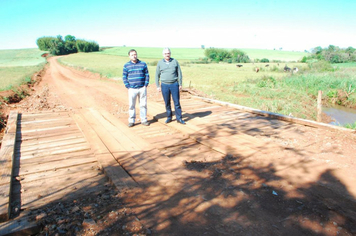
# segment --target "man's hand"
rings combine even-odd
[[[182,86],[179,86],[179,90],[181,91],[182,90]]]
[[[161,90],[160,86],[159,88],[158,86],[157,91],[160,92]]]

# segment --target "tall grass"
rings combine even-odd
[[[17,87],[22,84],[30,82],[31,80],[32,75],[42,69],[44,64],[40,64],[36,66],[22,66],[4,67],[0,67],[0,91],[12,90],[12,89]]]
[[[356,130],[356,122],[353,123],[344,125],[345,128],[354,129]]]

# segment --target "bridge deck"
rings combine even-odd
[[[309,139],[311,133],[319,131],[302,128],[305,126],[289,122],[287,118],[271,118],[269,114],[258,114],[258,112],[246,112],[231,106],[205,101],[191,97],[181,99],[185,119],[188,124],[184,126],[175,122],[164,124],[165,117],[164,108],[161,103],[152,102],[148,103],[150,114],[156,114],[149,127],[138,125],[131,128],[127,128],[126,118],[120,118],[105,110],[97,110],[90,108],[81,109],[75,112],[44,112],[36,114],[13,114],[8,124],[14,123],[16,127],[10,126],[8,130],[9,139],[3,139],[2,153],[6,153],[7,161],[2,160],[2,176],[1,186],[5,186],[13,175],[12,196],[6,200],[6,189],[0,196],[3,220],[9,218],[9,204],[15,210],[11,214],[16,214],[16,208],[25,211],[42,207],[51,202],[68,199],[100,191],[107,176],[119,189],[135,187],[136,191],[127,192],[130,206],[135,208],[140,219],[144,219],[147,225],[154,225],[157,220],[151,213],[158,217],[155,212],[162,212],[160,221],[175,220],[169,217],[170,208],[165,208],[164,202],[178,199],[185,200],[192,204],[202,204],[207,199],[194,197],[197,192],[191,186],[200,187],[199,179],[206,181],[211,178],[206,171],[191,171],[185,164],[204,163],[208,166],[233,156],[238,161],[236,165],[230,166],[229,171],[238,173],[242,172],[241,166],[246,166],[249,172],[264,170],[269,172],[269,168],[273,166],[270,172],[279,176],[279,184],[291,191],[310,180],[317,179],[320,174],[330,169],[332,164],[325,163],[324,157],[309,146],[314,144]],[[354,182],[355,177],[341,169],[341,163],[335,173],[346,184]],[[0,225],[0,235],[14,228],[20,228],[18,217],[12,224]],[[274,137],[285,142],[299,140],[298,149],[291,149],[283,143],[274,142]],[[244,179],[232,178],[231,182],[238,190]],[[21,227],[36,227],[32,223],[22,220]],[[13,155],[13,174],[9,173],[10,163]],[[224,201],[219,194],[215,200]],[[318,126],[311,121],[310,126]],[[302,169],[303,177],[298,176]],[[296,123],[306,123],[300,120]],[[151,209],[150,206],[158,206]]]

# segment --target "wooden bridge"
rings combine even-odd
[[[151,227],[164,227],[163,219],[168,215],[168,209],[159,207],[172,196],[189,201],[193,205],[201,204],[207,199],[201,198],[190,199],[198,193],[191,190],[197,183],[193,180],[210,178],[205,171],[189,171],[189,165],[215,163],[237,156],[240,162],[230,168],[230,172],[249,173],[268,168],[273,164],[273,170],[281,179],[278,183],[292,191],[312,180],[318,181],[317,177],[329,169],[334,169],[335,173],[345,186],[352,186],[356,182],[355,174],[350,174],[349,168],[325,162],[314,147],[325,137],[325,129],[332,137],[335,132],[354,135],[353,131],[319,123],[308,121],[215,101],[189,96],[181,100],[187,125],[181,125],[175,122],[164,124],[165,116],[162,104],[153,102],[149,103],[149,114],[156,114],[149,127],[138,125],[128,129],[125,121],[104,110],[83,109],[69,112],[18,113],[14,110],[10,114],[6,131],[1,148],[0,217],[3,222],[0,226],[0,236],[15,232],[35,232],[39,229],[35,222],[27,220],[29,210],[38,209],[52,202],[100,192],[105,182],[109,180],[121,191],[126,191],[132,199],[137,199],[136,203],[127,203],[136,207],[137,215]],[[298,139],[298,146],[290,149],[287,142],[296,142]],[[338,187],[330,182],[327,187],[336,191]],[[336,152],[335,155],[344,156],[353,154]],[[152,217],[153,212],[167,212]],[[356,189],[348,189],[356,196]],[[153,204],[159,206],[154,209],[148,206]],[[256,179],[255,184],[262,184],[261,180]],[[321,135],[313,139],[312,134]],[[241,166],[249,167],[242,171]],[[216,196],[217,201],[222,197]]]

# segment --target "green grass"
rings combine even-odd
[[[289,62],[287,63],[268,63],[270,67],[265,67],[266,63],[244,63],[243,67],[237,68],[235,64],[222,63],[200,64],[192,64],[188,58],[193,58],[199,56],[196,50],[202,49],[195,49],[190,52],[188,57],[182,57],[180,61],[183,74],[183,86],[193,88],[201,91],[212,98],[254,108],[307,119],[316,120],[316,95],[319,90],[323,90],[325,100],[331,101],[329,97],[332,92],[329,91],[346,90],[349,85],[354,86],[354,72],[352,68],[345,68],[332,71],[320,72],[304,63]],[[61,59],[62,63],[90,70],[100,74],[109,78],[116,78],[121,84],[122,70],[123,66],[129,59],[127,55],[127,48],[123,47],[108,49],[99,53],[84,54],[74,54]],[[136,48],[138,52],[142,52],[148,58],[140,57],[142,60],[147,61],[151,79],[149,83],[154,84],[155,71],[156,67],[154,62],[157,62],[161,50],[158,48]],[[299,72],[293,75],[282,70],[286,64],[291,68],[295,67],[299,67]],[[174,52],[182,56],[187,49],[172,49],[172,55],[174,58]],[[293,61],[293,57],[287,57],[294,52],[290,52],[283,55],[289,61]],[[351,94],[350,101],[352,104],[356,103],[354,99],[354,94]],[[259,74],[254,71],[256,67],[260,68]],[[264,55],[267,51],[262,49],[260,55]],[[157,55],[152,58],[148,57],[151,53]],[[280,53],[281,51],[268,50],[271,52]],[[257,49],[254,55],[259,55]],[[296,53],[299,57],[301,53]]]
[[[271,60],[281,60],[289,62],[271,63],[266,67],[266,63],[246,63],[238,69],[235,64],[222,63],[196,64],[190,63],[204,56],[204,49],[172,48],[172,56],[180,61],[183,74],[183,86],[199,90],[214,99],[220,100],[254,108],[302,118],[314,120],[316,116],[316,98],[318,90],[323,90],[324,101],[331,103],[337,102],[339,90],[349,95],[346,105],[351,107],[356,105],[356,100],[354,88],[356,88],[356,64],[335,65],[331,66],[321,63],[310,66],[304,63],[293,62],[300,60],[304,53],[297,52],[288,52],[272,50],[242,49],[252,58],[267,58]],[[122,72],[123,66],[129,59],[127,53],[131,48],[125,47],[107,48],[103,51],[92,53],[80,53],[68,55],[59,59],[63,64],[97,73],[104,77],[115,79],[122,84]],[[162,48],[150,48],[136,47],[140,59],[147,63],[150,74],[150,83],[154,84],[156,65],[157,61],[161,59]],[[7,77],[12,79],[6,82],[7,86],[19,77],[18,81],[24,78],[16,74],[32,74],[39,68],[23,67],[14,67],[9,71],[10,66],[4,68],[0,67],[0,80],[4,82]],[[299,68],[299,72],[295,74],[287,73],[283,71],[285,65]],[[256,66],[260,69],[259,73],[255,72]],[[20,53],[11,52],[15,55],[20,55]],[[12,60],[7,59],[7,64]],[[36,53],[42,54],[38,50]]]
[[[287,61],[295,62],[300,61],[303,57],[308,55],[308,53],[302,52],[282,51],[277,50],[257,49],[240,49],[243,51],[251,58],[249,59],[259,59],[266,58],[270,60],[270,61],[274,60]]]
[[[128,60],[128,50],[133,49],[137,50],[138,58],[145,59],[149,58],[150,59],[162,59],[162,54],[163,48],[158,48],[136,47],[132,47],[134,48],[126,47],[113,47],[115,48],[110,48],[96,53],[101,54],[112,55],[126,57]],[[171,48],[172,56],[174,58],[178,60],[195,60],[200,58],[204,58],[204,51],[203,49],[191,48]]]
[[[46,62],[45,58],[41,57],[41,55],[46,52],[41,51],[38,49],[14,49],[10,50],[0,50],[0,67],[27,66],[35,66],[42,63]]]
[[[354,62],[350,63],[342,63],[332,64],[333,67],[338,68],[356,68],[356,63]]]
[[[266,58],[270,60],[291,61],[299,61],[305,56],[309,54],[302,52],[279,51],[277,50],[250,49],[238,49],[245,52],[252,60],[257,58],[258,59]],[[200,58],[205,58],[204,50],[199,48],[171,48],[172,53],[172,57],[178,60],[196,60]],[[143,58],[162,59],[162,52],[163,48],[134,47],[133,49],[137,50],[138,56],[139,58]],[[119,56],[128,57],[128,51],[133,48],[127,47],[114,47],[99,52],[97,52],[101,54],[114,55]]]
[[[0,91],[8,90],[18,86],[29,81],[33,74],[41,70],[46,62],[45,58],[41,57],[44,52],[37,49],[15,49],[13,50],[0,50]]]
[[[0,67],[0,91],[4,91],[13,89],[20,85],[31,81],[31,78],[33,74],[39,71],[43,68],[43,64],[40,64],[36,66],[20,66],[4,67]]]
[[[352,124],[353,123],[344,125],[345,128],[353,129],[356,130],[356,122],[355,122]]]

